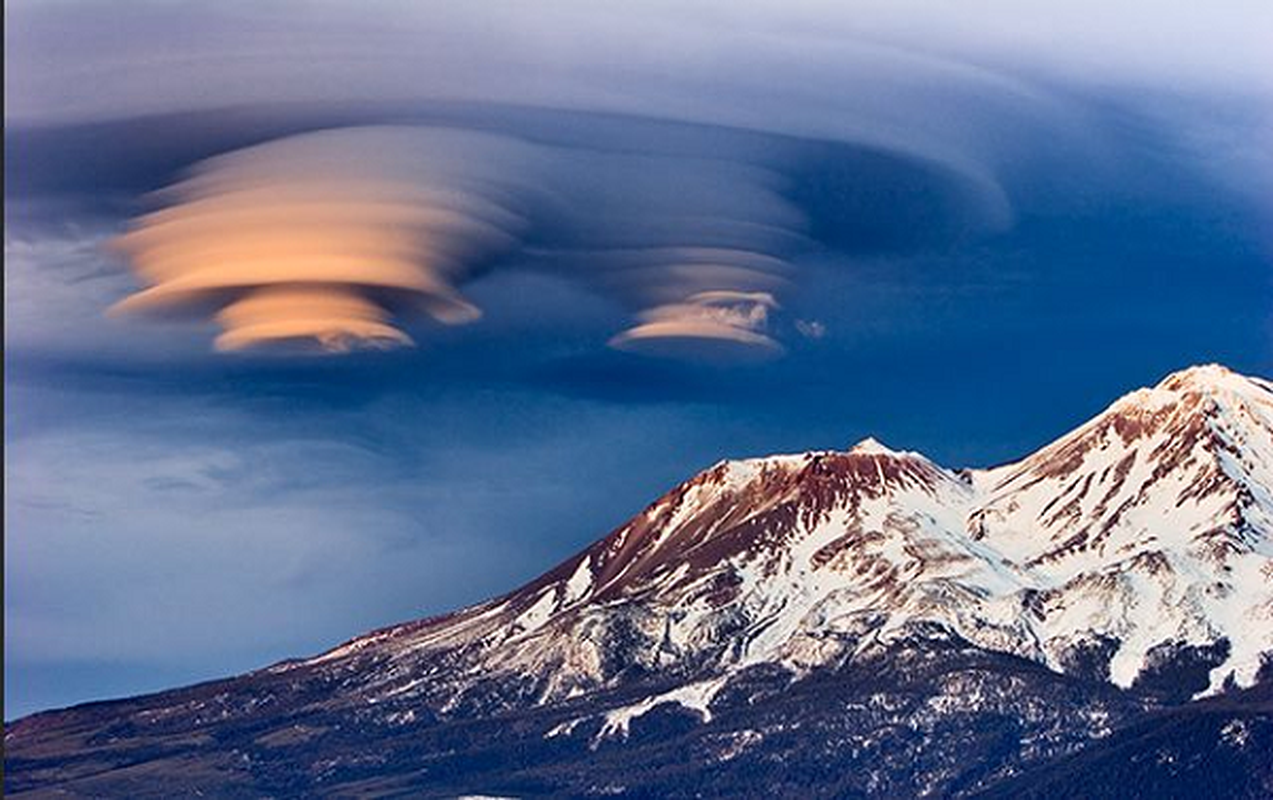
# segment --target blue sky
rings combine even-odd
[[[1017,458],[1093,415],[1116,396],[1192,363],[1219,361],[1246,373],[1273,375],[1271,258],[1273,66],[1260,43],[1271,13],[1255,4],[1202,10],[1131,4],[1115,12],[977,3],[955,16],[914,4],[753,8],[644,6],[616,13],[567,3],[461,12],[445,5],[378,3],[370,14],[346,6],[115,4],[14,2],[6,9],[6,339],[5,716],[210,678],[317,651],[372,627],[430,614],[509,590],[604,534],[670,486],[722,458],[847,446],[868,434],[957,468]],[[202,309],[168,320],[107,317],[106,309],[140,289],[139,278],[107,243],[165,197],[153,194],[212,157],[330,130],[353,165],[366,156],[362,129],[390,125],[436,144],[436,131],[534,154],[480,175],[525,221],[514,242],[448,277],[482,319],[458,326],[393,309],[417,347],[331,356],[213,352],[217,326]],[[688,348],[626,352],[607,345],[651,312],[698,315],[692,291],[751,292],[757,280],[775,288],[761,331],[782,353],[724,353],[691,338]],[[708,245],[728,251],[726,267],[762,253],[760,271],[664,270],[629,253]]]

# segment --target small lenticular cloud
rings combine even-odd
[[[610,346],[623,350],[659,355],[674,354],[687,355],[696,352],[706,355],[734,354],[751,356],[780,354],[783,349],[766,331],[770,311],[778,307],[777,300],[768,292],[747,292],[716,290],[697,293],[680,302],[664,304],[639,313],[640,324],[611,338]]]
[[[211,318],[225,330],[216,340],[217,350],[230,351],[281,345],[330,352],[411,345],[411,337],[394,324],[396,317],[424,313],[447,325],[474,321],[481,313],[455,288],[482,260],[513,246],[526,222],[509,204],[516,193],[512,181],[532,163],[531,152],[511,141],[487,135],[434,129],[357,128],[321,132],[286,138],[214,158],[200,164],[188,178],[160,194],[174,199],[170,207],[142,216],[131,231],[114,241],[146,288],[115,305],[114,312]]]
[[[612,156],[589,163],[592,182],[565,193],[571,200],[572,225],[578,232],[579,252],[565,255],[575,263],[573,271],[627,306],[636,323],[609,339],[611,348],[653,356],[713,361],[758,360],[782,354],[783,348],[768,331],[770,317],[797,272],[789,258],[808,248],[806,214],[784,196],[785,180],[766,167],[728,159],[729,151],[721,150],[717,158]]]

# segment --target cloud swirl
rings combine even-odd
[[[1253,197],[1267,214],[1267,157],[1242,143],[1266,130],[1267,48],[1236,12],[1202,59],[1160,41],[1190,41],[1208,12],[1137,5],[1107,19],[1121,47],[1089,37],[1090,12],[1076,6],[1041,27],[1034,11],[978,3],[996,25],[968,27],[969,11],[915,14],[904,5],[868,3],[852,9],[795,3],[736,14],[728,4],[614,10],[574,2],[470,8],[373,2],[369,9],[301,8],[287,0],[190,6],[111,6],[73,1],[61,4],[19,3],[15,14],[6,144],[13,152],[6,217],[29,230],[82,215],[115,230],[137,196],[172,181],[175,170],[195,164],[188,176],[156,195],[163,207],[138,217],[116,244],[142,289],[114,306],[119,314],[186,317],[219,325],[218,350],[299,349],[328,353],[407,346],[427,335],[427,324],[460,324],[480,317],[471,283],[494,272],[522,269],[550,272],[602,298],[609,328],[591,332],[597,344],[649,355],[693,355],[695,348],[780,354],[785,331],[807,346],[821,338],[796,324],[809,254],[832,251],[852,270],[860,259],[906,257],[1013,227],[1026,214],[1053,213],[1059,198],[1114,197],[1144,172],[1124,157],[1167,129],[1187,131],[1187,140],[1158,143]],[[1216,106],[1172,103],[1140,87],[1245,87]],[[1086,34],[1057,38],[1054,26]]]

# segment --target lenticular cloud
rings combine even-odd
[[[513,263],[552,271],[619,301],[636,323],[610,340],[613,348],[656,356],[771,355],[783,350],[765,329],[792,270],[784,255],[803,245],[804,215],[776,192],[770,172],[733,161],[669,155],[640,156],[600,149],[587,153],[463,129],[403,126],[335,129],[289,137],[214,157],[198,164],[188,178],[158,194],[169,205],[139,218],[115,243],[145,287],[116,305],[115,312],[211,319],[223,329],[214,344],[222,352],[281,347],[329,353],[413,345],[404,325],[415,315],[454,325],[478,319],[481,311],[460,293],[465,282],[495,265]]]
[[[514,246],[526,220],[516,209],[517,181],[533,167],[534,153],[510,140],[475,133],[430,129],[357,128],[302,134],[203,161],[187,179],[160,193],[172,204],[138,219],[132,230],[115,241],[146,288],[116,304],[115,312],[210,317],[223,328],[214,345],[230,352],[265,345],[289,345],[329,352],[411,345],[411,337],[396,324],[399,317],[422,313],[448,325],[476,320],[481,312],[459,293],[458,284],[487,259]]]
[[[662,354],[671,348],[714,354],[730,344],[753,351],[751,355],[778,354],[783,349],[767,332],[769,312],[779,306],[773,295],[762,292],[753,293],[721,290],[696,293],[680,302],[657,306],[639,314],[641,323],[615,336],[610,342],[611,346],[624,350]],[[699,346],[691,349],[686,344]]]

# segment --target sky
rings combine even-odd
[[[868,435],[955,468],[1013,461],[1077,425],[1122,394],[1191,364],[1217,361],[1244,373],[1273,376],[1273,14],[1269,3],[806,3],[356,3],[15,0],[5,10],[5,717],[210,679],[321,651],[373,627],[434,614],[509,591],[604,535],[675,484],[721,459],[850,446]]]

